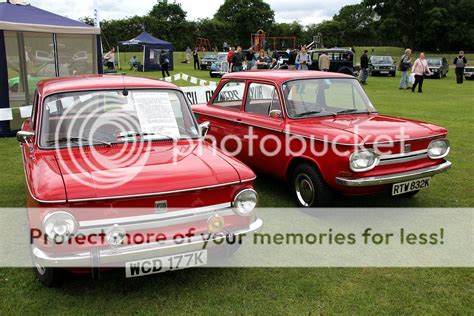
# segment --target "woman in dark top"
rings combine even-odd
[[[268,61],[266,55],[265,57],[265,52],[262,48],[259,52],[259,55],[256,62],[257,68],[258,69],[268,69]]]

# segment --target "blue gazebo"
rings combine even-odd
[[[101,48],[100,29],[86,24],[57,15],[30,5],[14,4],[13,0],[0,4],[0,108],[3,114],[0,118],[0,136],[9,135],[21,126],[24,116],[20,114],[19,107],[30,105],[33,101],[35,86],[38,81],[44,78],[69,75],[102,73],[102,63]],[[7,108],[11,109],[11,118],[4,116]]]
[[[169,69],[173,71],[173,47],[172,43],[153,37],[152,35],[144,31],[139,35],[132,39],[125,41],[118,42],[121,45],[129,46],[134,45],[139,46],[143,46],[143,71],[161,70],[160,57],[166,53],[170,61],[169,65]]]

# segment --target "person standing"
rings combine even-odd
[[[186,59],[186,63],[190,64],[188,63],[190,63],[192,51],[191,51],[190,47],[187,47],[186,52],[185,50]]]
[[[169,60],[168,55],[167,53],[163,53],[161,56],[160,60],[162,73],[162,77],[169,77],[170,76],[169,69]],[[165,75],[166,72],[166,76]]]
[[[288,62],[288,66],[290,70],[295,70],[295,64],[296,58],[298,53],[297,53],[296,49],[293,49],[290,53],[289,59]]]
[[[110,70],[114,70],[115,64],[115,48],[113,47],[109,52],[105,54],[104,58],[106,61],[106,65],[109,71]]]
[[[329,71],[330,65],[330,61],[329,57],[326,52],[322,52],[319,58],[318,62],[319,70],[322,71],[326,72]]]
[[[409,89],[410,85],[409,80],[409,70],[411,66],[411,53],[412,53],[411,49],[407,48],[404,54],[401,58],[399,65],[399,69],[401,72],[401,78],[399,86],[399,89]],[[405,84],[405,88],[403,87]]]
[[[298,70],[309,70],[309,66],[312,64],[312,60],[310,55],[308,54],[305,46],[302,46],[300,51],[296,58],[295,63],[297,66],[298,64]]]
[[[199,70],[200,66],[199,61],[199,54],[197,49],[196,47],[192,54],[193,56],[194,64],[194,68],[195,70]]]
[[[364,50],[364,53],[361,55],[360,60],[360,68],[361,66],[360,75],[360,81],[362,84],[366,84],[367,82],[368,77],[369,59],[367,54],[368,52],[368,50]]]
[[[224,42],[223,45],[223,52],[228,52],[229,50],[229,46],[227,42]]]
[[[250,47],[246,54],[245,58],[247,62],[247,70],[251,70],[254,66],[256,61],[256,59],[253,47]]]
[[[413,93],[418,85],[418,93],[422,93],[422,90],[425,73],[427,75],[432,75],[427,62],[425,58],[425,53],[421,52],[418,59],[415,61],[413,66],[412,73],[414,73],[415,77],[415,81],[413,85],[412,86],[412,91]]]
[[[453,62],[456,67],[455,69],[457,84],[461,84],[463,83],[464,75],[464,68],[467,63],[467,60],[464,55],[464,51],[460,51],[459,54],[459,56],[454,59],[454,62]]]
[[[243,70],[243,61],[242,50],[241,46],[238,46],[236,50],[233,53],[231,59],[231,66],[232,72],[238,72]]]

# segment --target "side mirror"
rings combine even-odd
[[[199,127],[201,132],[201,136],[204,137],[206,136],[210,129],[210,122],[208,121],[206,121],[204,122],[200,124],[199,123]]]
[[[27,144],[28,143],[29,143],[31,138],[35,136],[35,134],[34,132],[24,131],[20,131],[16,133],[17,140],[18,142]]]
[[[282,112],[279,110],[272,110],[271,112],[270,110],[269,117],[275,118],[279,118],[278,119],[282,118]]]

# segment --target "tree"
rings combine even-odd
[[[225,24],[229,33],[235,34],[231,40],[236,44],[240,44],[246,46],[250,46],[250,34],[256,32],[260,29],[269,30],[274,22],[274,12],[268,4],[262,0],[225,0],[214,16],[215,19]],[[223,39],[227,39],[225,36]]]

